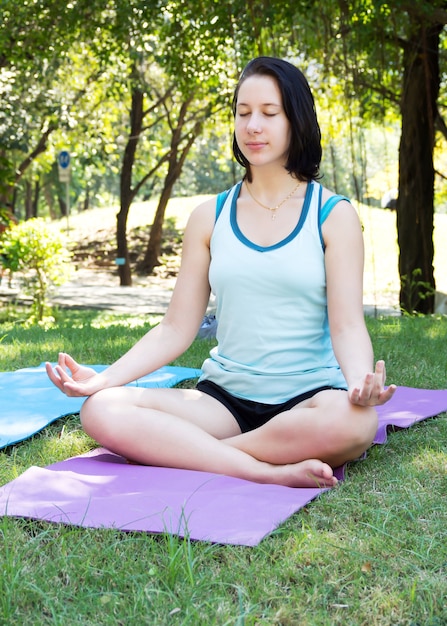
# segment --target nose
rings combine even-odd
[[[252,113],[249,118],[247,125],[247,132],[252,133],[259,133],[262,131],[262,127],[261,123],[260,116],[255,113]]]

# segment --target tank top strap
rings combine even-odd
[[[335,205],[344,200],[350,202],[350,200],[346,197],[338,194],[331,196],[322,206],[322,192],[323,188],[320,184],[319,197],[319,221],[320,227],[327,218],[331,212]]]
[[[322,202],[322,198],[323,188],[321,184],[314,182],[313,184],[319,188],[314,190],[318,195],[318,204],[317,208],[318,214],[318,228],[320,240],[323,250],[325,250],[325,246],[322,231],[322,225],[328,217],[332,210],[338,202],[345,200],[350,202],[349,198],[338,194],[336,194],[327,199],[323,205]]]
[[[227,200],[231,193],[232,197],[236,191],[237,193],[242,184],[242,180],[235,185],[228,189],[218,194],[216,200],[216,212],[215,221],[216,223]]]

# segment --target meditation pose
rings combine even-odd
[[[82,427],[98,443],[134,463],[213,472],[264,483],[274,483],[295,487],[333,487],[337,482],[332,469],[358,457],[372,444],[378,426],[375,406],[387,402],[393,394],[396,386],[385,387],[385,362],[375,363],[363,311],[363,238],[358,216],[350,202],[320,186],[321,137],[313,97],[304,75],[293,65],[280,59],[259,56],[250,62],[242,73],[234,94],[234,155],[245,171],[242,180],[227,192],[204,202],[191,213],[184,235],[182,261],[171,302],[160,324],[154,327],[123,356],[101,373],[80,365],[69,354],[61,353],[54,369],[47,363],[47,373],[55,385],[68,396],[88,396],[81,410]],[[207,308],[211,291],[216,295],[217,343],[203,364],[201,376],[195,389],[127,387],[123,386],[173,361],[188,348],[195,338]]]

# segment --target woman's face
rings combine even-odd
[[[280,164],[283,168],[287,160],[290,142],[290,123],[285,114],[280,91],[274,78],[264,75],[253,75],[244,80],[239,89],[236,105],[235,122],[235,137],[240,150],[252,167],[275,164]]]

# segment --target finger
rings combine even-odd
[[[375,382],[375,374],[369,373],[365,375],[364,382],[360,390],[359,395],[359,402],[366,405],[370,402],[371,397],[373,393]]]
[[[396,385],[391,385],[385,389],[382,387],[381,392],[375,395],[372,395],[370,400],[369,405],[373,406],[382,405],[389,401],[394,394],[396,390]]]
[[[66,368],[64,368],[56,364],[55,368],[54,368],[58,375],[62,384],[63,386],[64,384],[70,382],[74,382],[72,378],[67,372]]]
[[[63,390],[66,395],[70,397],[83,397],[87,395],[84,390],[79,388],[77,384],[73,382],[67,382],[67,383],[63,385]]]
[[[62,391],[63,391],[63,388],[61,380],[56,374],[51,363],[47,362],[45,364],[46,371],[48,376],[51,381],[56,387]]]
[[[394,394],[398,386],[394,385],[390,385],[383,393],[381,396],[380,400],[380,404],[384,404],[389,401]]]
[[[360,390],[359,388],[355,388],[353,389],[352,389],[349,395],[351,403],[354,404],[359,404]]]
[[[377,361],[375,367],[376,373],[384,371],[385,367],[385,361],[382,359],[381,359]]]
[[[382,360],[378,360],[375,366],[374,373],[370,381],[369,392],[369,397],[363,396],[365,400],[369,400],[368,404],[374,405],[380,402],[381,397],[384,391],[384,386],[386,377],[385,362]]]
[[[379,378],[381,379],[382,385],[385,383],[386,377],[386,370],[385,363],[383,360],[379,360],[376,364],[375,369],[375,375]]]
[[[61,351],[58,355],[58,365],[64,368],[66,367],[66,363],[65,358],[66,358],[66,354],[62,352]]]
[[[80,368],[80,366],[71,355],[70,355],[66,353],[64,354],[66,366],[74,373],[76,371]]]
[[[58,357],[58,366],[64,370],[64,371],[69,370],[73,373],[72,365],[72,361],[76,366],[76,364],[73,360],[68,354],[61,352]]]

